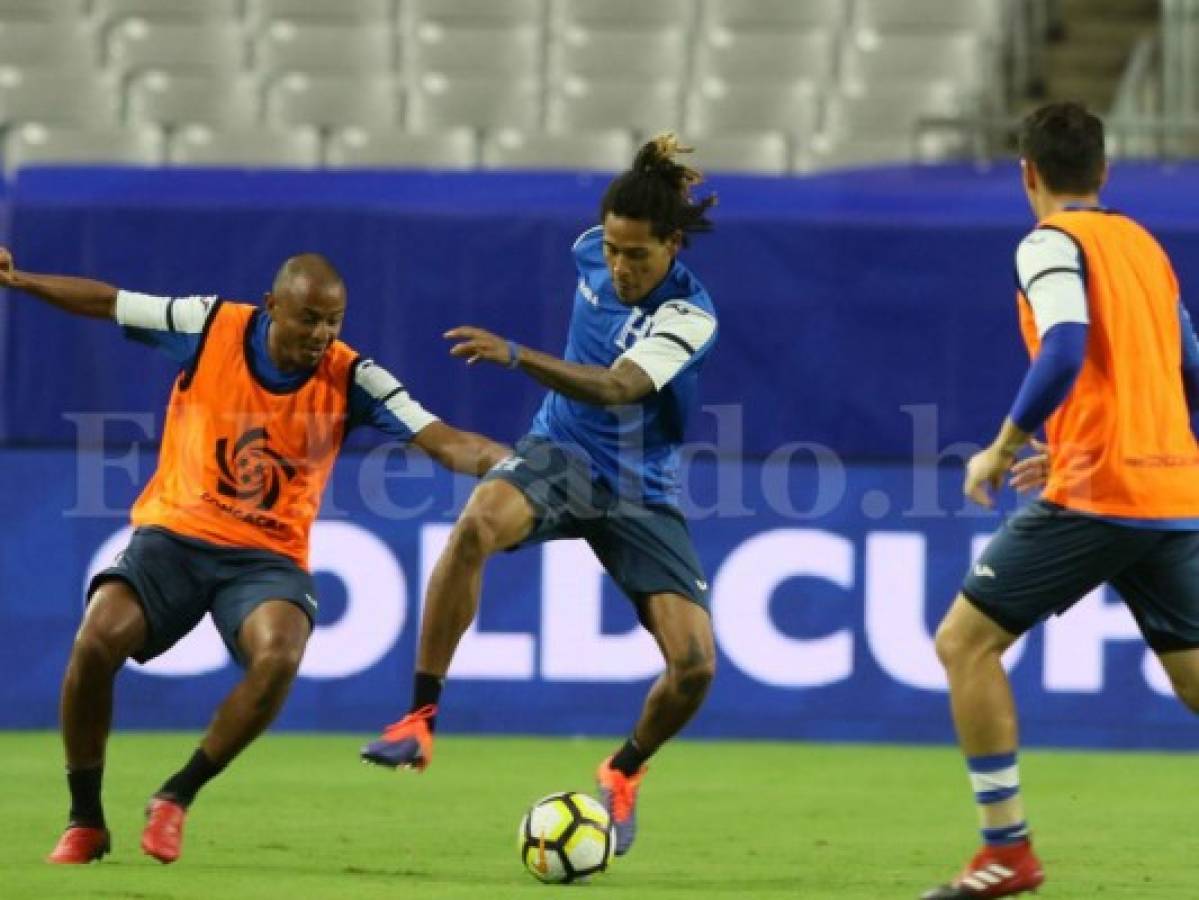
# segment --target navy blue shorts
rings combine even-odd
[[[1009,633],[1020,635],[1051,614],[1060,614],[1100,584],[1110,583],[1128,605],[1148,645],[1158,653],[1199,648],[1199,532],[1144,529],[1114,524],[1040,500],[1027,506],[1008,519],[967,575],[962,588],[963,596]]]
[[[607,572],[635,604],[644,623],[643,601],[651,594],[676,593],[707,609],[709,588],[684,519],[675,508],[663,505],[640,505],[620,497],[601,483],[592,480],[589,461],[543,438],[528,436],[517,443],[515,455],[495,466],[482,480],[503,480],[520,489],[532,504],[537,522],[529,536],[512,550],[546,541],[575,538],[585,539]]]
[[[133,657],[143,663],[165,652],[195,628],[208,612],[234,660],[244,665],[237,638],[241,624],[257,606],[270,599],[289,600],[302,609],[314,625],[318,606],[313,578],[289,558],[269,551],[221,547],[152,526],[135,529],[128,546],[111,565],[94,576],[87,589],[88,600],[102,583],[115,579],[129,583],[140,602],[149,625],[146,643]]]

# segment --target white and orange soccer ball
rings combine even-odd
[[[589,796],[576,792],[560,792],[545,797],[535,803],[521,821],[518,836],[518,847],[523,864],[534,877],[545,883],[567,883],[586,879],[604,871],[612,859],[615,845],[614,830],[608,813],[600,802]]]

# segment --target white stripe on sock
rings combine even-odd
[[[978,773],[974,772],[968,773],[973,791],[977,794],[990,791],[1019,787],[1018,765],[1014,765],[994,772]]]

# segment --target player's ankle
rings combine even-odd
[[[627,776],[634,776],[639,772],[648,757],[637,743],[634,737],[630,737],[618,751],[612,756],[609,767]]]
[[[409,713],[415,713],[427,707],[432,707],[433,714],[426,717],[425,722],[431,732],[435,727],[437,709],[444,684],[443,678],[427,672],[417,671],[414,677],[412,702]]]

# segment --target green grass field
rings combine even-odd
[[[42,863],[65,821],[66,798],[56,734],[0,733],[4,817],[0,822],[0,897],[171,900],[178,898],[385,898],[506,900],[563,891],[626,898],[862,898],[910,898],[957,867],[975,846],[974,819],[961,762],[951,749],[707,742],[677,742],[656,760],[643,788],[638,845],[590,886],[547,887],[535,883],[522,869],[514,846],[517,823],[529,802],[556,789],[591,789],[590,772],[612,741],[441,737],[435,764],[424,776],[369,768],[355,759],[360,736],[269,735],[203,792],[188,820],[183,859],[170,867],[155,863],[137,849],[145,797],[192,751],[195,735],[118,734],[110,747],[105,796],[115,851],[99,865],[67,869]],[[1021,765],[1032,821],[1049,878],[1041,896],[1049,898],[1193,898],[1199,895],[1194,866],[1194,759],[1184,755],[1027,752]]]

